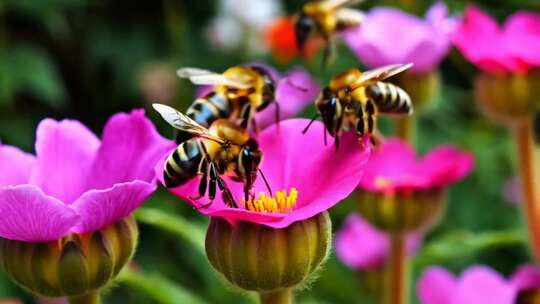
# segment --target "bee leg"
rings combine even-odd
[[[337,135],[335,137],[335,145],[336,153],[339,149],[340,141],[340,137],[341,136]]]
[[[226,205],[233,208],[238,208],[238,206],[230,190],[227,186],[224,180],[219,176],[217,176],[217,184],[218,186],[221,191],[223,200]]]
[[[275,107],[275,122],[278,129],[279,132],[280,113],[280,106],[278,102],[276,101],[274,101]]]
[[[208,177],[207,173],[203,173],[201,180],[199,184],[198,191],[198,195],[196,196],[190,196],[189,198],[193,200],[198,200],[205,196],[208,183]]]
[[[241,111],[241,126],[243,129],[247,129],[251,116],[251,105],[249,104],[245,104]]]
[[[335,44],[333,40],[329,37],[328,37],[324,40],[326,40],[325,46],[323,52],[323,56],[322,69],[325,70],[334,60],[336,50],[335,49]]]

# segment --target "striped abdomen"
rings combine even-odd
[[[390,114],[412,114],[413,108],[411,100],[408,94],[404,90],[397,86],[390,83],[382,82],[378,82],[365,88],[365,93],[368,98],[373,100],[375,103],[379,112]]]
[[[186,115],[201,125],[207,128],[216,120],[220,118],[228,118],[231,114],[231,106],[227,97],[222,94],[213,91],[200,98],[197,98],[187,110]],[[176,132],[176,142],[179,144],[193,137],[192,135],[184,132]]]
[[[199,140],[197,139],[191,139],[180,144],[171,154],[165,163],[164,174],[165,187],[170,188],[177,187],[183,185],[197,175],[198,170],[202,155],[200,151]]]

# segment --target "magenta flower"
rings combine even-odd
[[[520,292],[524,292],[534,290],[540,290],[540,269],[538,266],[531,264],[526,264],[520,266],[512,275],[510,278],[510,283],[517,288]]]
[[[344,37],[346,43],[364,64],[371,68],[389,64],[414,62],[411,72],[427,72],[434,70],[450,49],[450,36],[456,25],[456,20],[448,17],[448,10],[443,2],[437,2],[428,10],[424,20],[394,8],[381,7],[370,10],[361,26],[346,33]]]
[[[291,119],[280,122],[278,129],[275,124],[267,128],[260,133],[257,139],[264,156],[261,166],[275,196],[275,200],[268,199],[269,194],[261,178],[258,177],[253,189],[257,199],[253,204],[238,208],[227,207],[218,194],[210,207],[197,209],[203,214],[210,216],[221,217],[233,222],[237,220],[252,222],[276,228],[283,228],[294,222],[307,219],[332,207],[351,193],[355,188],[359,181],[370,152],[369,148],[362,149],[354,135],[344,136],[343,143],[337,153],[331,144],[323,146],[323,124],[317,122],[312,125],[313,130],[303,136],[302,131],[309,121],[305,119]],[[199,179],[194,179],[185,185],[169,190],[196,208],[208,202],[207,198],[194,201],[191,197],[196,196]],[[243,194],[242,183],[226,180],[237,202],[242,202]],[[156,167],[157,175],[162,182],[164,157]]]
[[[423,273],[417,284],[417,291],[421,304],[466,304],[479,303],[502,304],[514,304],[517,297],[518,289],[514,285],[499,274],[488,267],[484,266],[473,266],[464,271],[459,278],[454,277],[451,273],[440,267],[431,267]]]
[[[341,229],[337,232],[336,239],[336,253],[338,258],[349,267],[356,270],[369,271],[379,270],[383,265],[389,249],[389,240],[387,234],[377,229],[359,215],[355,214],[351,214],[347,218]],[[417,234],[412,234],[407,237],[406,244],[406,248],[408,255],[412,256],[420,246],[421,242],[421,237]]]
[[[389,139],[373,154],[366,168],[360,183],[360,187],[371,192],[384,192],[400,190],[425,190],[445,187],[464,178],[472,169],[474,162],[473,157],[470,153],[463,152],[449,145],[440,146],[432,150],[421,159],[417,159],[413,150],[408,144],[398,139]]]
[[[280,110],[280,119],[292,118],[305,108],[304,107],[311,103],[319,92],[320,88],[316,81],[312,78],[308,72],[301,68],[294,68],[290,70],[284,75],[282,75],[270,66],[259,63],[251,63],[254,65],[262,68],[268,71],[277,84],[275,94],[276,100],[279,104]],[[271,124],[275,123],[275,112],[276,110],[274,105],[270,105],[265,109],[257,113],[255,117],[259,128],[263,129]],[[212,86],[201,86],[197,91],[197,96],[199,97],[204,95],[212,90]]]
[[[494,19],[474,6],[469,6],[465,11],[462,22],[454,34],[452,39],[455,45],[468,60],[484,71],[489,73],[512,72],[526,72],[529,68],[540,67],[540,14],[522,11],[516,13],[509,17],[500,28]]]
[[[0,224],[0,237],[13,240],[32,242],[56,240],[70,233],[84,233],[98,230],[126,217],[144,201],[156,189],[155,178],[152,168],[162,155],[172,147],[170,142],[160,136],[141,110],[136,110],[129,114],[122,113],[114,115],[105,126],[101,142],[91,131],[77,121],[44,119],[37,128],[36,148],[36,156],[30,155],[10,146],[0,146],[0,213],[2,217]]]

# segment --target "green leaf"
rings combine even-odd
[[[152,225],[175,234],[191,244],[200,251],[203,256],[205,256],[205,247],[204,243],[205,237],[205,229],[200,225],[189,221],[179,216],[167,213],[155,208],[140,208],[135,213],[135,218],[142,223]]]
[[[158,274],[152,274],[136,272],[127,268],[119,274],[117,281],[122,284],[124,284],[135,292],[141,293],[153,299],[156,303],[169,304],[183,303],[202,304],[207,302],[188,290],[174,283]]]
[[[468,231],[458,231],[450,233],[428,243],[420,250],[415,259],[415,267],[420,268],[430,264],[440,264],[455,259],[459,259],[473,255],[481,251],[486,250],[503,247],[522,246],[526,246],[526,237],[521,230],[504,231],[475,233]]]

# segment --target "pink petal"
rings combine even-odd
[[[309,104],[313,102],[320,90],[320,89],[316,81],[312,78],[308,72],[300,68],[296,68],[288,72],[286,76],[277,82],[276,95],[276,100],[279,105],[280,115],[280,119],[292,118],[298,114]],[[271,105],[256,115],[258,124],[263,128],[272,124],[275,123],[275,105]]]
[[[130,182],[117,184],[108,189],[100,190],[91,190],[85,193],[76,201],[72,204],[72,208],[81,216],[81,220],[79,224],[72,229],[77,233],[84,233],[94,231],[108,226],[128,216],[143,203],[146,198],[156,189],[155,183],[149,183],[138,180]]]
[[[399,139],[388,139],[372,156],[365,169],[365,173],[360,182],[360,187],[370,191],[377,192],[400,187],[407,187],[418,188],[425,187],[428,182],[425,176],[417,174],[417,166],[414,152],[408,144]],[[381,185],[380,181],[387,181],[391,183],[385,185]]]
[[[351,214],[347,218],[341,229],[336,233],[336,254],[345,265],[357,270],[375,270],[383,265],[388,249],[388,240],[385,234],[377,230],[360,216],[355,214]]]
[[[413,72],[422,72],[432,70],[439,63],[449,50],[449,34],[452,29],[452,23],[445,18],[447,12],[441,10],[446,9],[444,4],[435,5],[428,15],[430,19],[426,21],[393,8],[375,8],[369,12],[363,25],[345,34],[345,41],[362,61],[371,69],[381,65],[411,62],[415,63],[412,69]],[[407,28],[407,34],[403,35],[403,28]]]
[[[532,12],[521,11],[514,14],[507,19],[504,25],[505,44],[511,53],[528,65],[536,66],[540,66],[540,14]]]
[[[336,239],[336,252],[338,257],[348,266],[354,269],[371,271],[380,268],[384,263],[388,253],[389,243],[387,234],[378,230],[360,216],[356,214],[352,214],[347,217],[341,229],[337,232]],[[406,251],[409,256],[414,255],[421,243],[421,237],[417,234],[410,234],[406,240]]]
[[[53,197],[47,195],[40,189],[33,185],[19,185],[0,188],[0,212],[2,219],[0,222],[0,237],[8,239],[31,242],[50,241],[58,239],[65,235],[79,220],[79,216],[74,211],[59,200]]]
[[[259,134],[258,141],[264,156],[261,168],[266,176],[274,192],[281,190],[289,191],[293,187],[297,188],[299,193],[297,208],[292,212],[287,214],[279,213],[261,213],[226,207],[218,194],[212,205],[206,208],[197,209],[201,213],[210,216],[219,216],[232,220],[242,220],[260,223],[275,228],[287,227],[290,223],[308,218],[328,209],[343,199],[354,190],[360,178],[365,164],[370,154],[368,149],[361,149],[356,138],[353,134],[347,134],[342,140],[340,149],[337,153],[332,143],[325,147],[323,141],[323,125],[319,122],[314,123],[307,134],[302,135],[302,130],[310,121],[306,119],[291,119],[280,122],[279,128],[274,124]],[[189,197],[195,195],[198,183],[197,178],[184,185],[170,191],[196,206],[206,203],[208,199],[202,199],[196,202],[192,201]],[[238,203],[244,195],[240,183],[228,181],[228,185]],[[268,194],[262,178],[258,177],[254,187],[254,193],[262,191]],[[164,158],[156,167],[158,178],[162,181]],[[313,178],[316,176],[324,176],[324,179]]]
[[[518,291],[522,291],[536,289],[540,288],[540,268],[533,264],[527,264],[519,267],[510,278],[510,283],[518,289]]]
[[[2,145],[0,143],[0,187],[8,185],[14,185],[28,183],[32,171],[35,165],[36,161],[34,156],[24,152],[14,146]]]
[[[489,268],[484,266],[473,266],[475,267],[468,268],[461,276],[458,283],[458,291],[456,297],[459,301],[460,304],[479,303],[502,304],[514,304],[517,296],[517,289],[504,279],[501,275]]]
[[[162,156],[175,145],[172,141],[167,140],[159,135],[154,126],[145,116],[143,110],[135,110],[130,113],[120,113],[111,117],[104,128],[103,137],[103,141],[92,167],[91,177],[89,179],[90,189],[106,189],[118,183],[123,183],[138,180],[149,182],[154,179],[154,173],[153,169],[155,165]]]
[[[97,150],[99,146],[99,141],[94,134],[83,125],[77,121],[71,120],[63,120],[59,122],[51,119],[43,119],[37,129],[36,149],[37,159],[37,167],[31,178],[31,183],[38,185],[46,194],[53,196],[68,204],[72,202],[84,192],[85,188],[85,183],[90,166]]]
[[[474,166],[474,159],[472,155],[461,151],[449,145],[444,145],[431,150],[420,163],[420,170],[429,177],[432,186],[444,186],[453,183],[462,179],[471,172]]]
[[[453,35],[453,41],[456,46],[467,59],[480,68],[487,72],[501,72],[515,69],[517,65],[515,58],[508,52],[506,45],[503,41],[503,36],[496,22],[488,15],[483,12],[475,6],[469,6],[466,10],[461,24]]]
[[[450,304],[457,303],[452,300],[454,300],[457,287],[457,282],[453,275],[441,267],[433,266],[424,271],[417,283],[417,293],[421,304]]]

